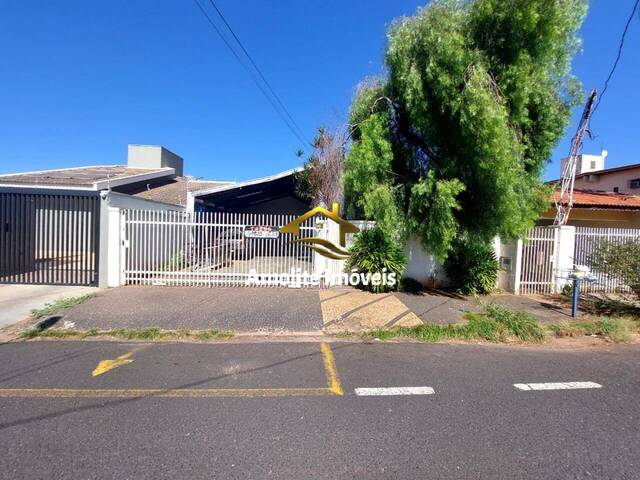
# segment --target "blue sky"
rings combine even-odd
[[[238,180],[267,175],[300,165],[294,153],[300,145],[206,22],[192,0],[116,0],[108,1],[53,0],[46,2],[6,1],[0,21],[0,173],[87,165],[125,163],[127,143],[162,144],[185,158],[187,173],[207,178]],[[335,124],[345,118],[355,85],[365,77],[381,73],[386,29],[393,17],[412,14],[422,2],[403,0],[217,0],[223,12],[308,137],[322,124]],[[634,81],[640,78],[640,15],[633,20],[621,63],[592,125],[597,138],[585,144],[584,153],[597,153],[603,147],[609,150],[608,166],[640,162],[636,140],[640,123],[640,91]],[[594,0],[583,28],[583,50],[574,60],[574,70],[587,89],[602,86],[613,60],[623,26],[632,6],[632,0]],[[567,153],[575,122],[555,152],[545,178],[558,177],[558,160]]]

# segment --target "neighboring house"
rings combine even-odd
[[[568,225],[588,227],[640,228],[640,164],[630,165],[606,169],[605,164],[608,153],[604,151],[599,155],[579,155],[576,162],[576,174],[574,186],[573,206],[569,216]],[[538,225],[551,225],[555,217],[555,208],[551,204],[550,209],[542,215]],[[554,194],[554,201],[560,196],[557,190]],[[568,159],[562,159],[563,169]],[[554,180],[549,184],[557,184],[560,180]]]
[[[636,196],[616,193],[582,190],[574,190],[573,205],[569,216],[568,225],[586,227],[636,228],[640,228],[640,196]],[[556,214],[556,210],[552,203],[548,211],[543,214],[537,224],[542,225],[552,225]],[[559,198],[559,192],[555,192],[555,197]]]
[[[575,188],[580,190],[599,191],[625,194],[632,195],[640,195],[640,164],[634,164],[605,169],[605,161],[608,153],[604,150],[600,156],[592,155],[581,155],[578,157],[575,182]]]
[[[245,182],[202,181],[183,176],[183,159],[161,146],[129,145],[127,165],[77,167],[64,169],[0,175],[0,283],[26,283],[91,285],[103,283],[102,277],[106,270],[105,252],[110,248],[107,231],[109,227],[108,210],[112,208],[185,212],[199,211],[280,214],[302,214],[310,206],[295,195],[295,170],[264,178]]]

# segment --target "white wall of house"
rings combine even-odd
[[[151,145],[140,145],[130,144],[128,147],[128,166],[136,168],[163,168],[167,167],[174,168],[177,176],[183,176],[183,159],[167,149],[161,146]]]
[[[107,200],[108,206],[113,208],[130,209],[153,210],[182,211],[185,211],[185,207],[156,201],[116,192],[110,191],[108,194]]]

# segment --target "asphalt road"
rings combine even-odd
[[[329,347],[315,343],[193,344],[138,344],[111,342],[31,342],[0,344],[0,478],[218,478],[222,479],[269,478],[364,478],[368,479],[413,478],[640,478],[640,348],[632,346],[593,350],[561,351],[521,348],[449,345],[332,343]],[[433,395],[357,396],[356,388],[432,387]],[[520,391],[514,383],[587,382],[597,382],[602,388]],[[99,363],[104,373],[92,375]]]

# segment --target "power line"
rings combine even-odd
[[[282,101],[276,93],[256,63],[230,25],[221,11],[213,0],[209,0],[209,1],[229,31],[240,47],[255,69],[269,90],[291,122],[298,130],[302,137],[306,138],[303,132]]]
[[[636,0],[630,15],[627,21],[620,41],[616,58],[609,74],[604,84],[604,86],[597,102],[593,110],[592,115],[595,113],[606,92],[608,88],[609,83],[616,69],[621,58],[624,46],[625,39],[632,20],[637,10],[640,3],[640,0]]]
[[[240,56],[225,37],[198,0],[193,0],[210,25],[214,30],[239,63],[240,63],[250,76],[253,81],[270,104],[296,138],[305,146],[310,144],[298,133],[284,114],[265,89],[249,66],[244,62]]]

